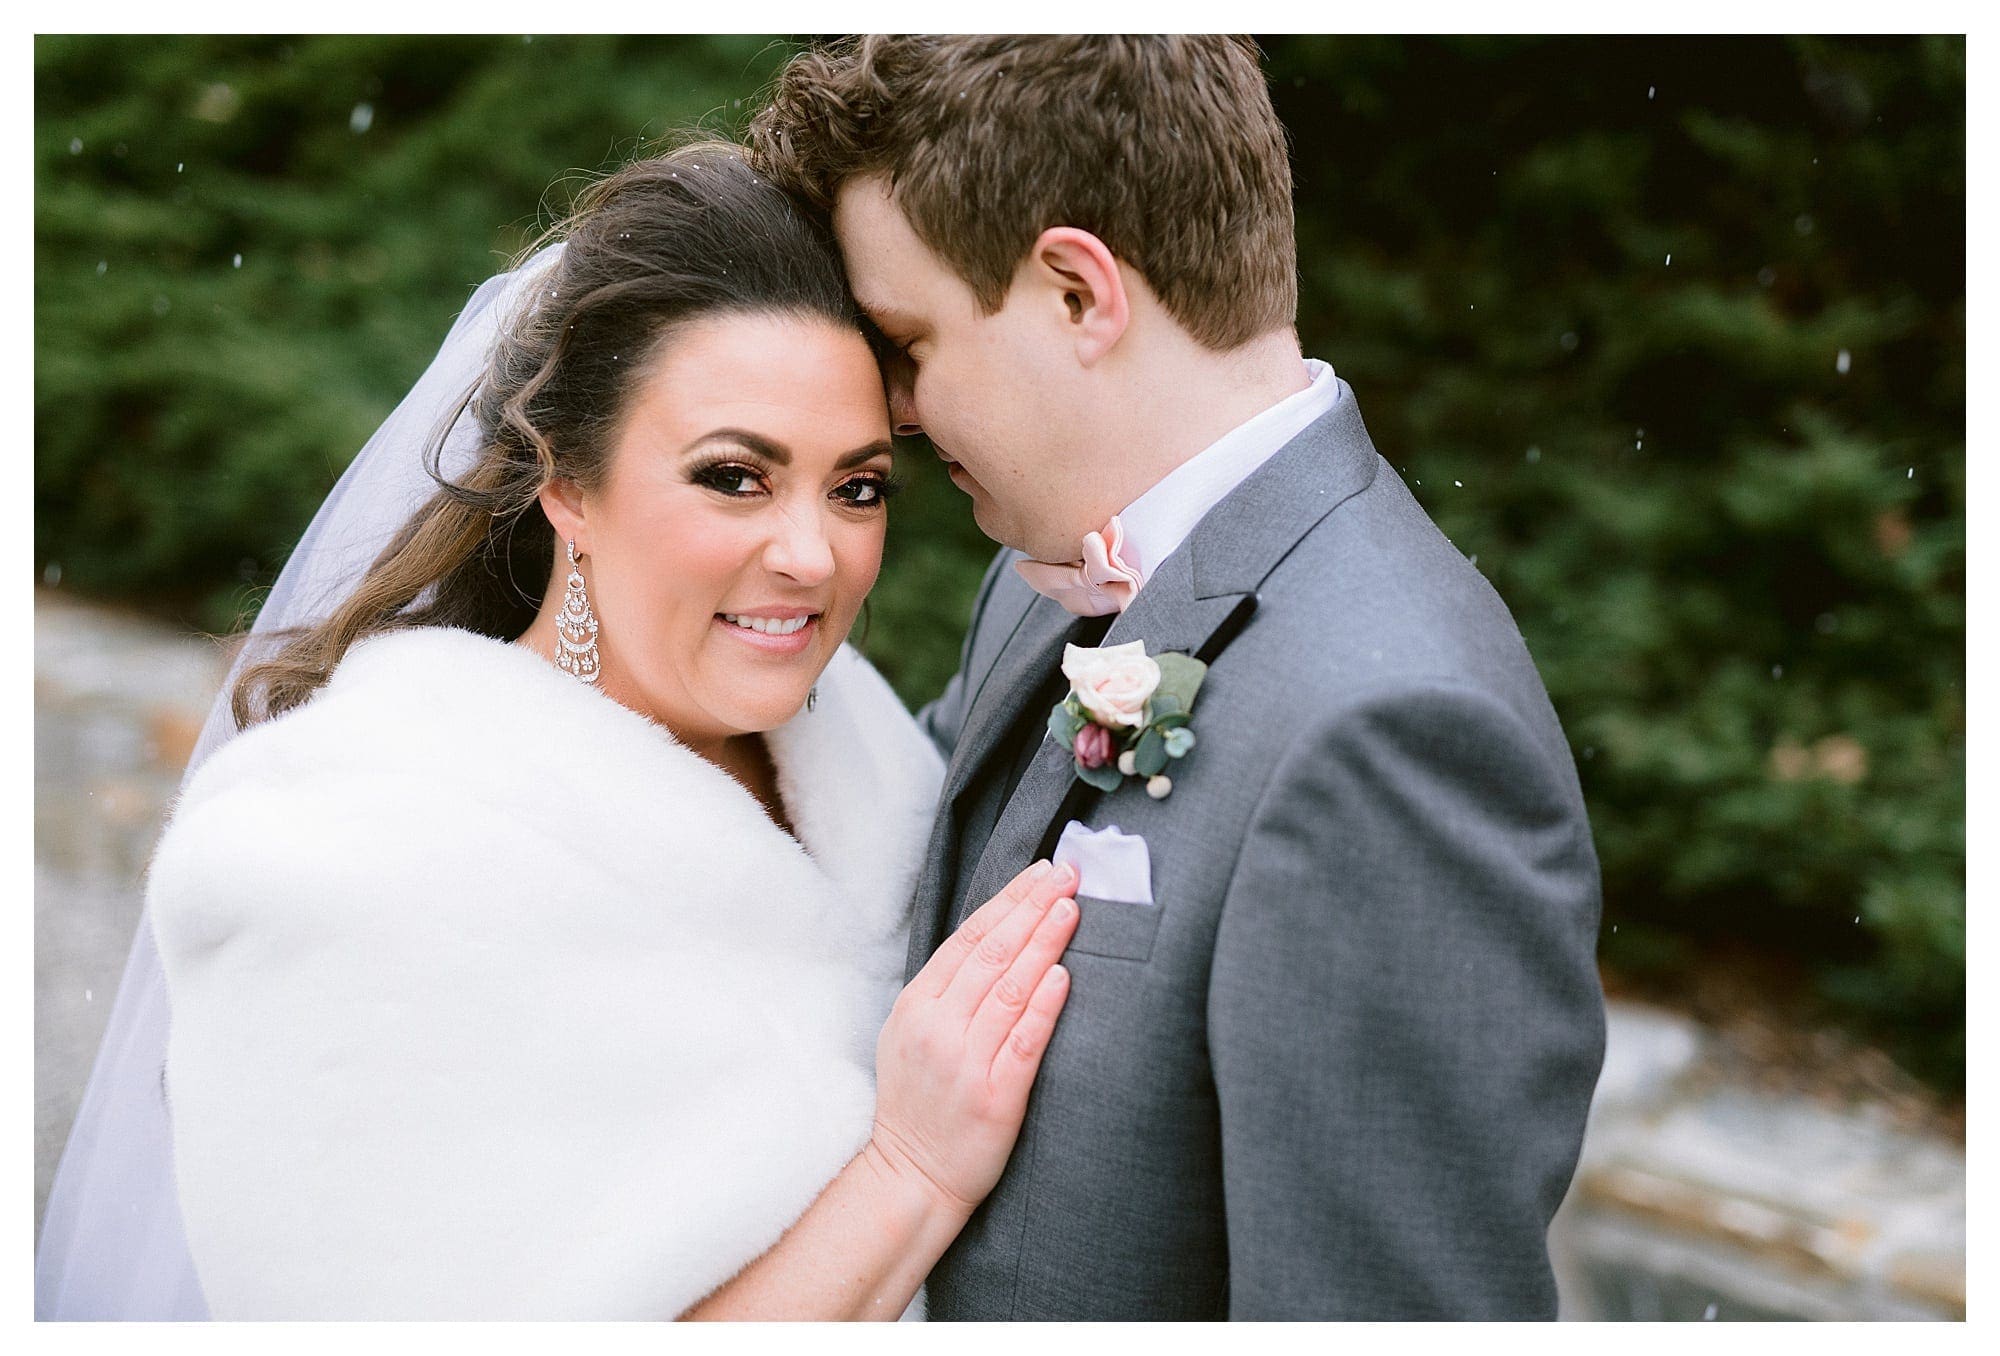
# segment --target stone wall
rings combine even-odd
[[[1612,1004],[1606,1066],[1596,1093],[1577,1177],[1550,1234],[1566,1319],[1963,1319],[1965,1311],[1965,1159],[1960,1145],[1898,1128],[1879,1106],[1834,1110],[1794,1097],[1775,1096],[1702,1076],[1705,1035],[1697,1025],[1673,1013],[1632,1004]]]

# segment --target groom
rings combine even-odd
[[[967,914],[1032,859],[1058,852],[1080,865],[1082,918],[1066,959],[1074,980],[1006,1175],[928,1279],[930,1316],[946,1320],[1553,1318],[1546,1228],[1572,1176],[1603,1045],[1596,863],[1570,751],[1511,616],[1371,446],[1354,390],[1299,349],[1289,159],[1253,47],[1224,37],[865,38],[795,57],[750,132],[755,161],[832,216],[856,294],[891,346],[891,410],[901,433],[926,432],[1000,552],[980,589],[958,675],[921,717],[951,762],[915,910],[912,972]],[[1134,644],[1206,663],[1187,731],[1118,766],[1110,756],[1166,704],[1135,704],[1152,671],[1113,655],[1066,714],[1051,716],[1091,657],[1070,649]]]

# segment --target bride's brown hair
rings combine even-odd
[[[462,475],[447,479],[438,468],[449,420],[428,445],[425,465],[438,487],[373,562],[354,590],[324,621],[275,634],[277,650],[244,666],[230,697],[239,729],[302,704],[322,686],[349,648],[371,635],[407,627],[448,625],[511,641],[533,622],[548,586],[556,542],[537,497],[551,479],[570,480],[587,489],[600,482],[619,418],[634,387],[676,328],[697,318],[730,314],[782,314],[861,326],[835,245],[826,228],[744,163],[739,147],[705,140],[627,166],[585,188],[566,217],[515,262],[556,239],[567,243],[533,298],[502,330],[486,372],[454,412],[470,404],[479,432],[473,463]]]

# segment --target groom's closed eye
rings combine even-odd
[[[912,348],[918,337],[914,332],[906,329],[885,329],[880,331],[886,350],[891,353],[908,359]]]

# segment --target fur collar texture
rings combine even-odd
[[[874,1040],[901,983],[910,897],[942,773],[937,756],[879,674],[844,648],[820,678],[818,703],[767,738],[797,842],[772,823],[746,789],[648,721],[520,648],[463,632],[433,629],[388,634],[358,645],[312,702],[228,744],[191,778],[154,860],[147,892],[173,1005],[168,1070],[178,1184],[191,1249],[216,1317],[673,1318],[770,1247],[866,1140],[872,1120]]]

